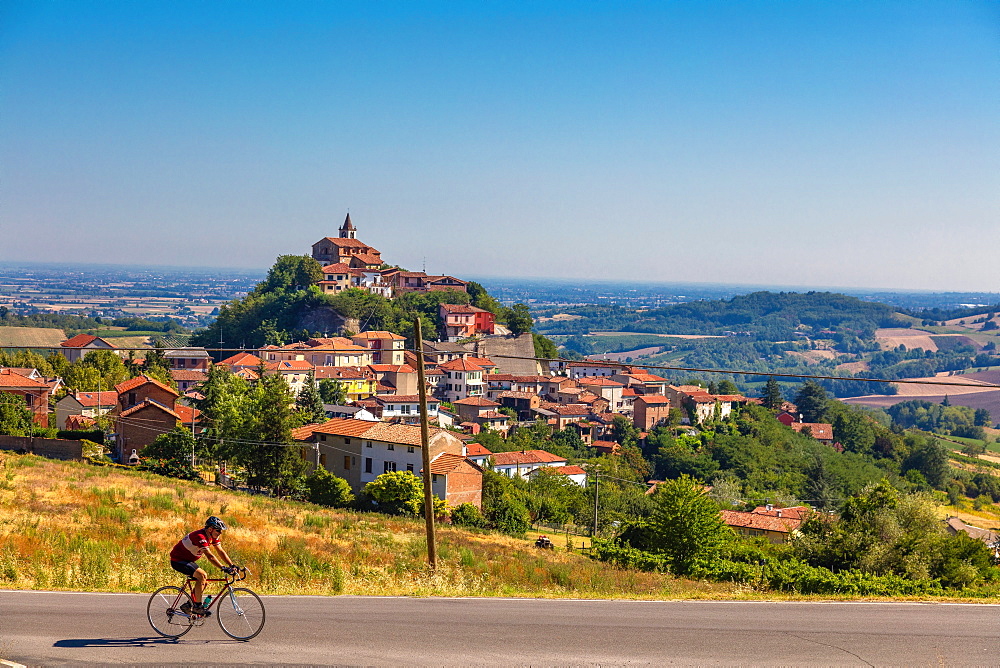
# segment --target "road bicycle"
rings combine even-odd
[[[246,568],[240,568],[223,578],[210,578],[206,581],[224,583],[217,594],[209,601],[207,610],[213,610],[223,632],[236,640],[250,640],[259,634],[265,624],[265,608],[259,596],[248,588],[233,588],[234,583],[245,580],[249,572]],[[152,594],[147,605],[147,617],[152,628],[159,634],[168,638],[179,638],[196,626],[202,626],[208,616],[193,611],[189,613],[182,609],[185,603],[189,603],[188,610],[193,608],[192,592],[195,579],[188,577],[182,587],[172,586],[161,587]]]

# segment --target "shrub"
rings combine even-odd
[[[321,505],[339,508],[349,507],[353,504],[355,498],[347,481],[334,475],[323,468],[318,468],[305,478],[305,484],[307,491],[307,497],[310,502]]]
[[[458,526],[473,528],[481,528],[486,526],[486,519],[478,508],[472,504],[468,503],[462,503],[453,510],[451,516],[452,523]]]

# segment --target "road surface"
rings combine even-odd
[[[291,664],[391,666],[549,665],[808,665],[839,666],[1000,665],[1000,606],[976,604],[796,603],[683,601],[679,602],[358,597],[264,597],[269,618],[261,635],[247,643],[229,640],[213,619],[175,642],[155,636],[145,618],[146,595],[0,591],[0,661],[26,665],[95,664]]]

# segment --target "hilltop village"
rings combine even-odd
[[[112,458],[121,462],[135,461],[157,438],[181,425],[196,435],[212,428],[199,407],[213,366],[252,384],[263,376],[280,378],[287,388],[290,405],[324,391],[323,419],[293,428],[292,439],[311,451],[310,462],[347,481],[356,494],[383,472],[419,471],[421,463],[419,430],[420,408],[416,352],[403,335],[383,330],[368,330],[243,350],[216,360],[204,346],[167,349],[161,353],[167,376],[140,373],[106,389],[65,388],[61,378],[43,378],[36,369],[5,368],[0,375],[3,391],[23,396],[36,424],[73,432],[93,429],[99,420],[113,435]],[[482,467],[526,479],[541,467],[578,485],[586,484],[586,470],[562,457],[539,449],[496,453],[473,440],[484,431],[506,437],[518,429],[543,423],[554,432],[572,429],[593,452],[614,456],[621,448],[612,436],[617,420],[627,420],[642,438],[652,427],[670,421],[694,425],[728,416],[736,407],[760,401],[735,393],[711,393],[699,385],[674,385],[639,368],[599,361],[549,362],[536,360],[530,333],[511,334],[490,311],[467,303],[439,304],[439,339],[423,341],[428,420],[435,428],[431,444],[437,496],[453,504],[467,502],[482,506]],[[315,283],[324,295],[359,289],[389,299],[411,292],[465,293],[469,283],[453,276],[407,271],[385,265],[379,250],[359,240],[349,214],[335,237],[326,237],[312,245],[311,257],[322,265],[322,278]],[[59,351],[71,365],[97,350],[128,357],[102,337],[80,334],[62,342]],[[832,445],[830,424],[807,424],[788,411],[788,424]]]

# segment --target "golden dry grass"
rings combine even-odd
[[[254,572],[249,585],[264,594],[309,594],[499,596],[671,599],[676,598],[744,598],[758,595],[740,586],[687,581],[666,575],[621,570],[574,552],[537,550],[529,540],[444,526],[438,527],[438,569],[428,570],[422,520],[387,517],[377,514],[326,509],[308,504],[279,501],[151,475],[0,452],[0,588],[112,591],[148,591],[181,578],[168,567],[168,551],[184,533],[200,526],[208,514],[220,515],[231,527],[224,544],[231,556]]]

